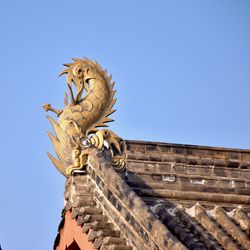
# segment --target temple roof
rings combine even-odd
[[[64,226],[66,214],[70,214],[71,218],[81,227],[82,233],[87,235],[88,240],[93,242],[95,249],[115,249],[119,250],[136,249],[250,249],[249,233],[250,229],[250,150],[233,149],[198,146],[136,141],[126,141],[127,162],[125,171],[117,173],[110,164],[108,150],[101,151],[93,148],[90,153],[86,172],[73,175],[67,179],[65,193],[65,205],[54,249],[58,249],[62,230]]]

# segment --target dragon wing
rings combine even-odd
[[[55,151],[58,157],[58,159],[52,156],[49,152],[47,153],[49,157],[58,170],[60,172],[65,176],[67,176],[66,171],[66,169],[74,164],[74,160],[72,156],[76,145],[72,140],[72,137],[67,134],[59,125],[58,123],[53,120],[49,115],[48,119],[52,125],[56,136],[54,136],[51,132],[47,132],[53,144],[54,148]]]

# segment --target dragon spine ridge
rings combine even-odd
[[[74,58],[74,63],[65,64],[68,68],[63,71],[60,75],[67,74],[67,82],[71,95],[72,103],[76,105],[80,105],[82,110],[80,111],[85,123],[81,122],[82,124],[82,128],[87,131],[83,131],[87,135],[97,131],[96,127],[107,127],[106,123],[114,121],[107,116],[112,114],[116,110],[112,109],[116,101],[114,97],[116,91],[113,90],[115,82],[112,82],[112,75],[108,76],[107,74],[107,70],[103,71],[100,65],[96,62],[91,61],[86,58],[83,60]],[[76,98],[74,98],[72,88],[72,81],[75,85],[77,91]],[[84,89],[86,89],[87,93],[85,97],[82,100],[82,94]],[[62,119],[68,118],[66,112],[65,115]],[[92,84],[89,82],[94,80],[95,82]],[[85,71],[87,73],[85,77],[84,76]],[[94,117],[92,116],[94,113]],[[83,118],[87,117],[87,119]]]
[[[56,110],[49,104],[44,105],[44,109],[56,113],[58,117],[58,123],[54,121],[51,117],[48,117],[55,131],[56,137],[49,132],[49,136],[53,144],[59,160],[48,153],[49,157],[60,172],[66,176],[68,176],[76,170],[81,170],[87,164],[88,149],[91,145],[100,149],[104,148],[104,140],[108,143],[110,152],[112,157],[112,163],[116,170],[123,170],[125,165],[125,153],[124,155],[125,146],[124,141],[113,132],[109,130],[98,130],[99,127],[107,127],[107,123],[113,121],[109,116],[116,110],[112,108],[116,102],[114,86],[115,82],[112,82],[112,75],[108,76],[107,70],[103,70],[99,64],[86,58],[82,59],[73,58],[73,63],[64,64],[67,68],[62,71],[60,75],[67,74],[66,78],[71,100],[70,105],[68,102],[68,95],[65,93],[65,106],[64,110]],[[75,86],[76,94],[73,93],[72,84]],[[82,95],[86,92],[85,96]]]

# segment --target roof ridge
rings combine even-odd
[[[170,249],[187,249],[167,228],[152,212],[140,197],[128,186],[123,178],[112,168],[111,164],[108,164],[104,157],[104,155],[97,150],[93,150],[90,154],[88,165],[88,170],[90,175],[106,195],[109,200],[114,202],[114,205],[120,213],[120,216],[125,216],[125,218],[130,224],[134,226],[134,230],[139,237],[143,238],[146,245],[151,246],[149,249]]]

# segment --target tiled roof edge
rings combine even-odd
[[[128,245],[125,238],[121,237],[120,230],[116,229],[114,224],[111,223],[107,215],[103,213],[103,209],[97,205],[94,193],[95,189],[92,184],[88,174],[78,174],[69,177],[66,181],[65,200],[65,206],[62,213],[62,219],[58,229],[58,233],[54,243],[54,249],[61,249],[60,243],[63,234],[63,230],[68,227],[68,233],[71,222],[73,223],[73,227],[77,226],[78,236],[80,231],[83,235],[81,244],[85,244],[92,243],[92,245],[95,249],[106,250],[116,249],[123,250],[133,250],[132,246]],[[73,236],[73,238],[77,244],[79,243],[78,239]],[[85,247],[85,245],[81,245],[81,247]],[[64,244],[63,239],[61,244]]]
[[[101,179],[108,188],[111,194],[115,195],[126,207],[130,214],[147,233],[147,237],[152,239],[152,240],[156,245],[157,249],[186,249],[186,247],[174,236],[171,233],[162,223],[150,210],[140,197],[136,195],[134,191],[129,187],[119,174],[113,169],[111,164],[107,163],[107,161],[104,156],[99,150],[93,149],[89,156],[89,170],[91,176],[97,181]],[[141,237],[144,233],[139,230],[138,237]]]

